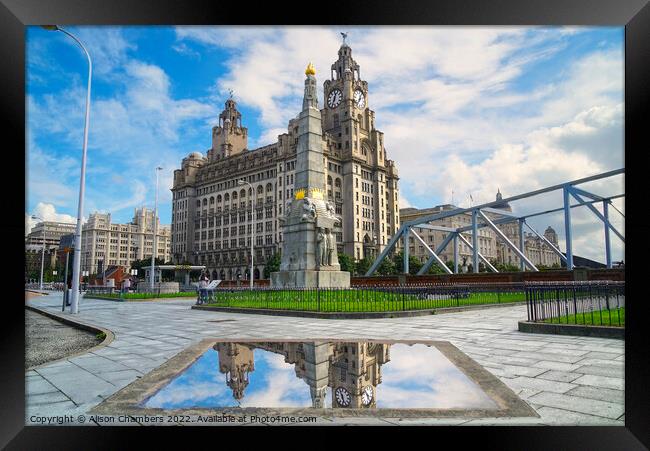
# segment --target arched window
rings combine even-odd
[[[202,201],[202,205],[205,206],[207,206],[207,200],[205,197]]]
[[[230,200],[230,196],[227,192],[224,196],[224,200],[225,202],[229,202]]]
[[[333,181],[332,183],[332,178],[333,177],[329,176],[327,178],[327,183],[328,185],[332,185]]]
[[[196,202],[196,207],[199,208],[201,207],[201,202],[202,201],[198,200]]]
[[[335,181],[335,187],[337,188],[341,188],[341,179],[339,178],[338,177]]]
[[[232,199],[233,201],[237,200],[238,196],[238,193],[235,191],[233,191],[232,195]]]
[[[246,195],[246,190],[244,189],[243,188],[240,192],[240,198],[244,198]]]
[[[263,194],[263,188],[260,184],[257,188],[257,192],[258,196],[259,194]]]
[[[273,186],[272,188],[272,184],[268,183],[267,182],[266,189],[267,193],[270,192],[272,192]]]
[[[212,205],[215,203],[215,199],[212,195],[209,199],[209,204]]]
[[[220,195],[219,194],[216,198],[216,202],[219,203],[223,202],[222,201],[222,196]]]

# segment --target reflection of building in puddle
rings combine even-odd
[[[234,398],[239,401],[243,398],[245,389],[249,383],[248,373],[254,371],[254,359],[253,352],[249,347],[235,343],[219,343],[214,347],[218,351],[219,359],[219,371],[226,375],[226,385],[232,389]]]
[[[389,349],[391,345],[371,342],[344,342],[340,343],[320,342],[264,342],[243,344],[235,343],[218,343],[213,347],[219,353],[219,371],[226,375],[226,384],[232,389],[234,398],[240,401],[249,382],[248,373],[254,371],[253,349],[261,349],[283,355],[285,363],[294,364],[296,375],[307,383],[310,388],[312,407],[323,408],[328,386],[332,389],[332,406],[352,408],[376,408],[376,387],[381,381],[381,366],[390,360]]]

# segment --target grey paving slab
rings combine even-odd
[[[611,353],[603,352],[590,352],[587,354],[583,356],[586,358],[590,358],[604,360],[612,360],[622,355],[622,352],[615,352],[617,353],[609,352]]]
[[[543,373],[547,371],[547,369],[534,367],[522,366],[518,365],[496,364],[487,364],[486,362],[486,366],[498,368],[503,372],[500,374],[506,377],[525,376],[533,377]]]
[[[115,393],[118,387],[85,370],[78,368],[65,372],[59,372],[45,375],[44,377],[77,404],[81,404],[100,395]]]
[[[114,385],[125,385],[143,375],[143,373],[139,371],[131,369],[126,370],[105,372],[99,374],[100,378]]]
[[[573,383],[581,385],[585,385],[597,387],[614,389],[619,390],[624,390],[624,379],[620,378],[610,377],[594,375],[585,375],[574,380]]]
[[[566,363],[575,363],[583,359],[583,356],[567,355],[560,351],[555,352],[557,353],[551,353],[548,349],[544,352],[540,352],[522,351],[511,354],[515,357],[520,357],[532,359],[552,361]]]
[[[515,393],[522,399],[525,400],[541,392],[541,390],[529,388],[523,388],[519,389],[514,389]]]
[[[534,367],[544,368],[547,369],[559,371],[564,371],[569,372],[574,371],[583,365],[559,362],[553,361],[547,361],[543,360],[533,364]]]
[[[486,361],[518,366],[525,366],[529,367],[532,366],[540,360],[537,359],[523,358],[519,357],[505,356],[500,355],[496,356],[492,355],[485,359]]]
[[[602,417],[616,420],[624,413],[624,409],[621,404],[567,395],[547,392],[543,392],[529,398],[528,401],[533,404],[542,406],[551,407],[567,411],[582,413],[589,415]]]
[[[70,399],[58,390],[57,391],[44,393],[30,394],[26,397],[26,401],[27,405],[33,405],[52,404],[54,403],[70,401]]]
[[[565,393],[568,395],[588,398],[610,402],[615,403],[624,404],[624,390],[611,389],[600,387],[584,385],[575,388]]]
[[[26,394],[30,397],[34,395],[46,393],[58,392],[60,390],[53,385],[42,377],[43,376],[38,375],[37,377],[33,377],[26,380],[25,386]]]
[[[586,365],[575,370],[576,373],[583,374],[587,374],[591,375],[613,377],[624,378],[624,366],[616,367],[608,366]]]
[[[540,415],[545,424],[552,425],[561,425],[570,424],[588,426],[624,426],[624,422],[619,420],[609,419],[565,410],[551,407],[544,406],[537,409],[536,410]]]
[[[551,380],[521,376],[518,377],[504,380],[509,387],[519,389],[525,388],[545,392],[560,393],[564,393],[576,387],[576,385],[568,383]]]
[[[550,370],[537,376],[538,379],[543,379],[553,381],[565,382],[569,383],[581,376],[579,373],[575,373],[560,371]]]

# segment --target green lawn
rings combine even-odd
[[[621,307],[620,309],[602,310],[584,313],[580,313],[577,315],[571,315],[552,318],[545,320],[546,323],[565,324],[601,325],[606,326],[625,327],[625,308]]]
[[[225,307],[334,312],[367,312],[413,310],[430,309],[471,305],[518,302],[525,302],[525,293],[472,293],[468,297],[442,296],[438,295],[431,299],[401,291],[359,290],[263,290],[250,292],[246,290],[230,291],[219,291],[215,293],[216,300],[205,305]]]

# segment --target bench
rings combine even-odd
[[[214,300],[214,294],[217,287],[221,282],[221,280],[213,280],[204,288],[197,287],[197,305],[203,304],[209,300]]]

